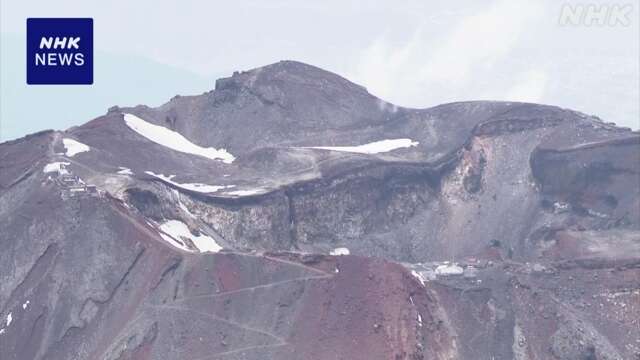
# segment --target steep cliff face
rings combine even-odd
[[[463,102],[422,109],[399,108],[374,97],[363,88],[335,75],[305,64],[286,61],[219,79],[215,90],[198,96],[178,96],[159,107],[112,108],[106,115],[64,132],[44,132],[0,145],[0,353],[1,359],[476,359],[625,359],[640,355],[637,315],[640,302],[640,136],[577,112],[544,105],[497,102]]]
[[[636,137],[623,137],[608,141],[582,144],[570,147],[553,149],[540,148],[531,156],[531,164],[534,175],[539,183],[543,194],[558,201],[564,201],[576,211],[584,215],[600,219],[590,226],[606,228],[620,226],[638,228],[640,219],[634,209],[639,209],[638,165],[640,161],[640,154],[638,150],[640,139]]]

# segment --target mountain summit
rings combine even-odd
[[[285,61],[218,79],[213,90],[197,96],[177,96],[159,107],[110,108],[107,114],[65,131],[46,131],[0,144],[0,351],[1,359],[630,359],[640,356],[638,317],[640,305],[640,134],[572,110],[538,104],[478,101],[446,104],[426,109],[401,108],[369,94],[366,89],[332,73],[299,62]]]

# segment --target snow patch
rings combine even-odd
[[[223,248],[217,244],[214,239],[204,234],[194,235],[184,223],[178,220],[169,220],[160,225],[160,230],[173,239],[175,241],[168,241],[172,244],[179,243],[183,246],[177,246],[184,250],[191,251],[186,246],[183,239],[187,239],[193,242],[193,243],[200,252],[218,252]],[[165,240],[167,240],[164,236]]]
[[[257,188],[253,189],[237,190],[234,191],[226,192],[225,195],[236,196],[240,196],[240,197],[244,196],[248,196],[260,194],[265,192],[265,189],[261,188]]]
[[[178,204],[181,210],[182,210],[190,216],[190,217],[195,218],[197,217],[183,204],[180,200],[178,200]]]
[[[341,248],[336,248],[330,251],[330,255],[338,256],[345,255],[349,255],[350,253],[349,249],[344,247],[339,247]]]
[[[9,327],[13,320],[11,311],[7,316],[6,319],[6,327]]]
[[[87,145],[79,142],[73,139],[67,138],[62,138],[63,144],[66,149],[66,156],[72,157],[77,154],[79,153],[86,152],[90,150],[90,147]]]
[[[417,317],[418,326],[421,327],[423,326],[423,323],[421,315],[418,312]]]
[[[437,267],[436,267],[435,271],[437,275],[442,275],[446,276],[451,275],[462,275],[464,271],[463,268],[454,263],[455,264],[444,264]]]
[[[54,162],[47,164],[43,169],[43,173],[57,172],[62,175],[64,174],[68,174],[68,170],[66,170],[66,166],[70,165],[70,163],[68,162]]]
[[[418,271],[412,269],[411,274],[412,275],[419,280],[422,285],[424,286],[427,281],[427,279],[421,275]]]
[[[131,169],[124,167],[117,167],[121,170],[117,171],[117,174],[126,175],[134,175]]]
[[[24,309],[28,309],[27,308],[30,303],[30,302],[28,299],[26,302],[22,304],[22,308]]]
[[[230,164],[235,160],[235,157],[224,149],[216,149],[211,147],[205,148],[193,143],[179,133],[158,125],[150,123],[132,114],[124,114],[124,121],[129,128],[151,141],[176,151],[205,157],[214,160],[221,160],[225,163]]]
[[[180,198],[180,194],[177,190],[173,189],[172,188],[172,193],[173,193],[177,201],[179,208],[187,214],[192,218],[196,218],[196,217],[182,202]]]
[[[591,209],[587,209],[587,213],[592,216],[602,218],[608,218],[609,216],[607,214],[601,213]]]
[[[183,183],[185,184],[178,183],[172,180],[176,175],[170,175],[156,174],[151,171],[145,171],[146,174],[150,175],[163,180],[173,185],[183,189],[203,193],[209,193],[216,192],[223,189],[228,188],[232,188],[236,185],[210,185],[198,183]]]
[[[194,252],[189,248],[188,248],[184,242],[184,241],[179,238],[175,238],[165,233],[164,231],[168,231],[167,227],[166,225],[164,229],[162,228],[164,227],[160,226],[161,232],[159,233],[162,238],[171,245],[179,249],[189,252]],[[152,224],[149,225],[153,226]]]
[[[419,141],[413,141],[407,138],[403,138],[399,139],[388,139],[369,143],[357,146],[331,146],[303,147],[303,148],[327,150],[345,152],[367,154],[374,154],[387,152],[402,148],[406,148],[419,145]]]

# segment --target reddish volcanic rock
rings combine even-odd
[[[415,359],[421,358],[418,340],[416,309],[409,299],[415,290],[416,280],[410,277],[405,269],[398,265],[379,259],[369,259],[352,256],[342,256],[337,259],[336,269],[340,271],[328,279],[316,282],[305,292],[304,301],[297,314],[291,342],[295,346],[297,358],[314,359]]]

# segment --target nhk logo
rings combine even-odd
[[[89,18],[28,18],[27,23],[27,84],[93,84],[93,20]]]
[[[564,3],[561,8],[559,20],[558,21],[561,26],[566,26],[570,25],[577,26],[608,26],[612,27],[617,26],[630,26],[634,6],[630,3],[624,4],[603,4],[599,6],[594,4]]]
[[[35,53],[36,66],[58,66],[56,65],[65,66],[73,65],[76,66],[84,66],[84,54],[79,52],[75,53],[45,52]],[[62,37],[64,38],[55,37],[55,41],[53,37],[42,37],[39,48],[41,49],[80,49],[78,43],[81,39],[80,37],[68,38]]]

